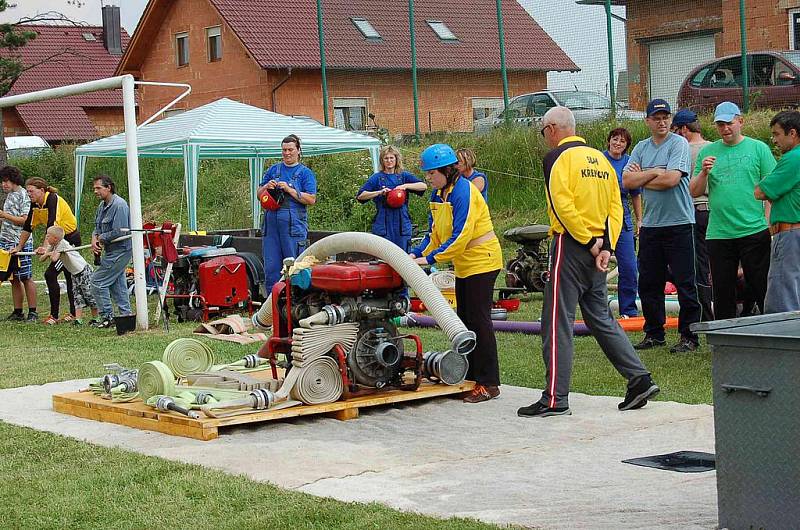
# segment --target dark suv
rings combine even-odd
[[[800,105],[800,51],[766,51],[748,53],[747,58],[751,107],[760,108],[793,108]],[[691,72],[683,83],[678,94],[677,103],[679,108],[690,108],[696,111],[712,112],[716,105],[723,101],[730,101],[743,105],[742,92],[743,75],[741,55],[733,55],[716,59],[698,66]]]

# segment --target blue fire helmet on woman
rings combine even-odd
[[[426,171],[432,170],[444,167],[458,162],[456,154],[452,148],[446,144],[434,144],[425,149],[420,156],[420,166],[421,170]]]

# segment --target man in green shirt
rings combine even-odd
[[[772,238],[772,249],[765,306],[765,312],[770,313],[800,310],[800,146],[800,111],[783,111],[774,116],[770,123],[773,141],[782,152],[782,156],[773,171],[756,186],[754,193],[755,199],[771,201],[772,205],[770,217]]]
[[[715,317],[721,319],[736,318],[736,285],[738,268],[741,263],[746,283],[763,314],[770,260],[770,234],[763,203],[752,196],[757,183],[774,169],[776,163],[769,148],[764,142],[742,135],[743,118],[737,105],[731,102],[723,102],[716,107],[714,118],[721,139],[702,148],[698,154],[693,177],[690,182],[690,193],[695,197],[703,195],[707,186],[710,215],[706,237],[709,252]]]

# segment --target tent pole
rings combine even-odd
[[[135,109],[134,80],[133,75],[124,75],[122,80],[127,169],[130,218],[130,225],[134,232],[132,239],[132,250],[134,269],[134,288],[136,307],[136,315],[137,329],[147,330],[149,324],[146,289],[143,239],[140,231],[142,227],[142,213],[140,191],[140,181],[138,159],[137,128]]]

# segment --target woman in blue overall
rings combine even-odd
[[[259,194],[264,190],[282,190],[283,199],[278,210],[265,210],[262,232],[262,246],[267,294],[271,293],[272,287],[280,278],[283,260],[288,257],[297,257],[305,246],[308,233],[307,206],[315,204],[317,189],[316,177],[312,171],[300,162],[301,149],[299,137],[291,134],[282,140],[282,162],[271,166],[265,173],[260,183]]]
[[[459,171],[461,175],[471,182],[478,189],[488,206],[488,179],[486,174],[474,169],[477,162],[475,152],[471,149],[462,148],[456,151],[456,155],[458,160],[456,167]]]
[[[478,383],[464,399],[465,403],[476,403],[490,400],[500,395],[500,377],[496,342],[491,314],[495,281],[503,266],[501,247],[495,233],[487,205],[477,188],[461,175],[456,166],[457,160],[455,152],[447,144],[434,144],[420,154],[420,166],[434,190],[430,198],[429,233],[421,243],[409,253],[420,266],[452,262],[454,270],[457,313],[466,327],[476,334],[476,348],[468,354],[469,367],[466,378]]]
[[[408,194],[400,207],[393,207],[387,204],[386,196],[392,189],[400,189],[421,195],[427,190],[427,185],[412,174],[403,169],[402,155],[394,146],[386,146],[380,152],[380,171],[372,175],[359,190],[356,198],[362,204],[372,200],[377,210],[372,227],[372,233],[381,236],[394,243],[408,253],[412,231],[412,226],[408,208]]]
[[[630,197],[638,227],[642,217],[642,201],[640,188],[630,190],[622,186],[622,177],[623,169],[630,158],[627,152],[632,142],[631,136],[628,130],[624,128],[616,128],[609,132],[607,140],[608,147],[604,154],[616,171],[618,180],[623,208],[623,225],[615,252],[619,272],[618,279],[618,290],[619,312],[622,318],[636,317],[639,313],[636,304],[636,299],[638,290],[637,267],[637,261],[635,247],[635,233],[627,198]]]

